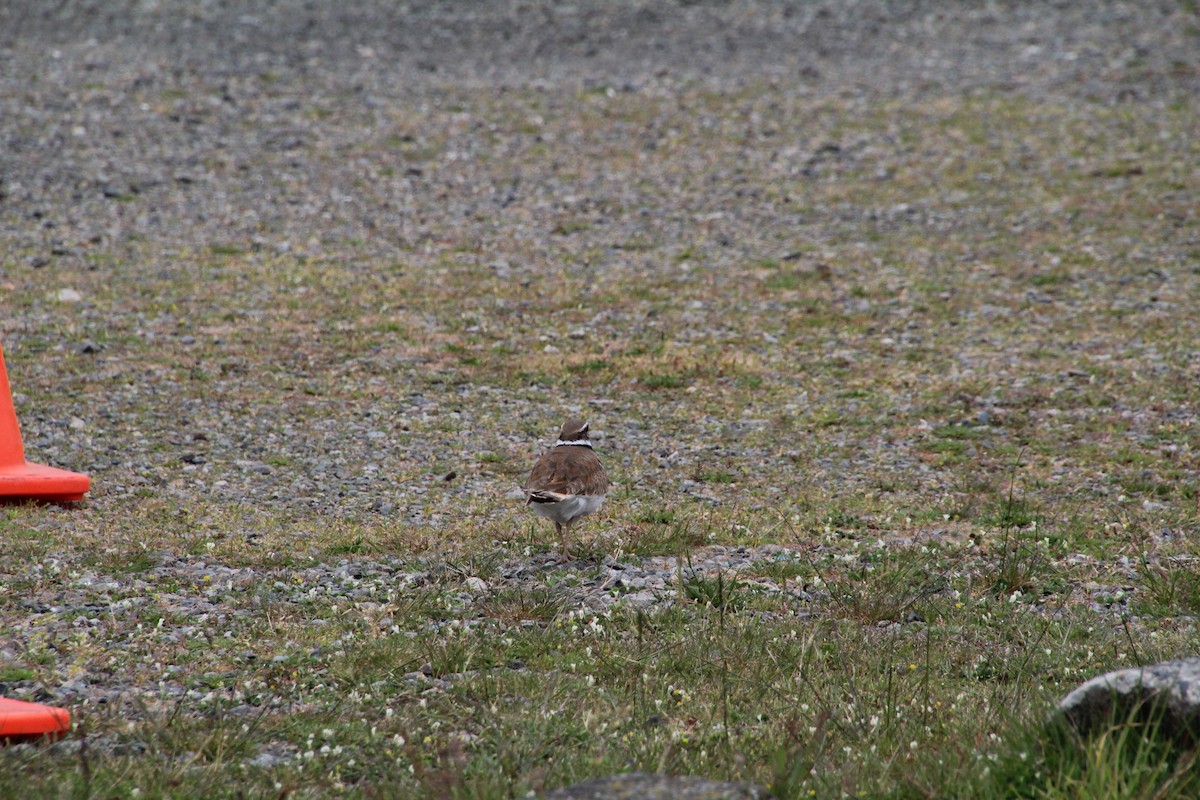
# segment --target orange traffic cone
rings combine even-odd
[[[70,714],[65,709],[10,699],[0,698],[0,742],[10,739],[25,739],[50,735],[55,736],[64,734],[70,729]]]
[[[29,463],[25,460],[24,449],[5,367],[2,348],[0,348],[0,501],[28,499],[52,502],[71,502],[81,500],[89,488],[89,478],[85,475],[38,464]]]

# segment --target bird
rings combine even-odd
[[[553,521],[562,546],[562,556],[566,561],[574,558],[569,549],[568,538],[571,527],[576,520],[599,509],[605,499],[610,483],[589,439],[589,425],[588,421],[568,420],[563,425],[554,446],[542,454],[534,465],[523,488],[526,495],[526,506],[535,514]]]

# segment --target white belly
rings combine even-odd
[[[601,507],[604,500],[604,495],[574,495],[556,503],[533,503],[529,505],[535,514],[544,517],[561,524],[568,524],[578,518],[594,512]]]

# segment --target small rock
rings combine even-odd
[[[101,189],[102,194],[105,198],[112,199],[128,199],[129,197],[138,193],[137,187],[132,185],[127,185],[116,183],[107,183]]]
[[[1067,695],[1058,705],[1064,719],[1084,735],[1102,731],[1113,722],[1122,722],[1134,715],[1142,718],[1161,713],[1162,734],[1190,747],[1200,736],[1200,656],[1161,663],[1145,667],[1117,670],[1091,679]]]
[[[634,593],[626,594],[621,598],[622,602],[638,606],[648,606],[653,604],[656,599],[655,595],[652,591],[646,590],[642,590]]]
[[[52,743],[49,747],[49,751],[54,754],[61,756],[74,756],[78,755],[84,744],[84,738],[67,738]]]
[[[250,766],[266,769],[270,769],[288,761],[287,757],[281,757],[269,752],[262,752],[254,758],[247,762]]]
[[[57,298],[59,302],[70,303],[74,303],[82,301],[83,295],[78,291],[72,288],[63,288],[58,291]]]
[[[482,594],[487,592],[489,588],[488,582],[476,576],[472,576],[465,579],[464,583],[468,590],[475,594]]]
[[[602,777],[554,790],[545,795],[545,800],[656,800],[766,800],[771,797],[766,789],[748,784],[713,781],[694,776],[672,776],[643,773]]]

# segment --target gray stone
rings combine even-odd
[[[1118,670],[1091,679],[1067,695],[1058,706],[1068,722],[1085,735],[1096,732],[1113,723],[1135,718],[1144,719],[1161,714],[1162,733],[1185,743],[1195,742],[1200,734],[1200,658],[1187,658],[1144,667]]]
[[[272,769],[286,763],[290,760],[287,756],[283,756],[270,752],[265,751],[260,753],[254,758],[246,762],[248,765],[264,769]]]
[[[748,784],[713,781],[694,776],[671,776],[643,773],[633,773],[624,775],[601,777],[570,786],[554,790],[545,795],[545,800],[765,800],[772,797],[765,789]]]

